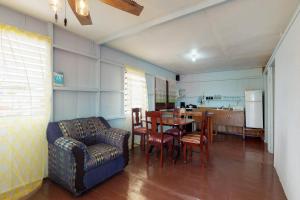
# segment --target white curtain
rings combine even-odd
[[[143,71],[137,70],[131,67],[127,66],[126,67],[125,71],[124,92],[124,110],[127,115],[131,114],[131,109],[134,108],[142,108],[143,113],[144,112],[149,109],[148,108],[148,100],[147,87],[145,74]]]
[[[0,199],[18,199],[28,194],[40,185],[45,173],[47,158],[47,152],[46,129],[50,117],[52,88],[51,83],[50,52],[50,38],[33,33],[27,32],[11,26],[0,24],[0,125]]]

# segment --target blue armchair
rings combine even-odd
[[[128,145],[129,132],[124,130],[112,128],[110,126],[104,118],[89,117],[89,118],[75,119],[49,123],[47,130],[47,135],[49,154],[49,160],[48,165],[49,173],[48,175],[51,180],[61,185],[74,194],[78,195],[119,172],[123,170],[128,163],[129,158]]]

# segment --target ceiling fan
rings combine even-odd
[[[88,4],[88,0],[69,0],[65,0],[65,9],[66,7],[66,1],[67,1],[71,8],[81,25],[92,25],[92,20],[90,14],[89,6]],[[133,0],[98,0],[100,1],[111,6],[134,15],[139,16],[141,13],[144,7],[140,5]],[[53,9],[55,13],[55,18],[57,22],[58,15],[57,17],[57,11],[60,5],[60,0],[50,0],[50,5],[52,9]],[[67,21],[66,16],[64,20],[65,26],[67,25]]]

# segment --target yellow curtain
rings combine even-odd
[[[41,185],[43,177],[45,176],[47,168],[47,152],[46,129],[51,113],[51,100],[52,92],[50,58],[50,38],[45,36],[21,30],[11,26],[0,24],[0,199],[19,199],[29,194]]]

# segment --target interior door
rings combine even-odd
[[[274,151],[274,79],[274,74],[273,69],[274,71],[274,65],[271,65],[273,66],[268,68],[267,77],[267,90],[268,102],[267,106],[268,112],[268,121],[267,119],[268,125],[267,123],[268,129],[267,127],[268,133],[268,151],[271,153],[275,152]]]

